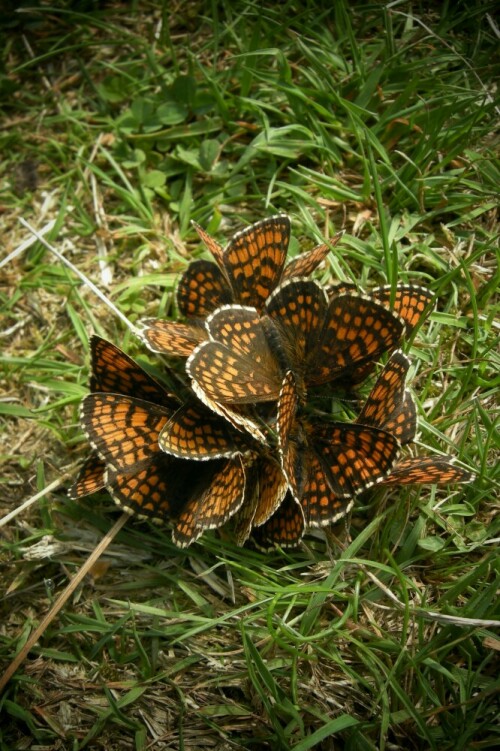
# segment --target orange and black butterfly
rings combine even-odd
[[[416,484],[443,484],[466,483],[472,482],[476,478],[473,473],[454,464],[455,459],[451,456],[444,455],[442,456],[406,457],[398,461],[387,478],[382,482],[384,486]]]
[[[299,401],[293,375],[290,371],[285,376],[278,404],[277,430],[282,467],[293,496],[302,508],[306,526],[316,527],[334,523],[349,511],[357,495],[364,490],[383,481],[389,474],[400,452],[401,443],[396,436],[375,426],[356,423],[332,422],[307,415],[297,416]]]
[[[430,309],[434,294],[426,288],[418,285],[402,283],[395,286],[394,291],[390,285],[374,288],[363,294],[397,315],[404,325],[403,336],[407,339],[411,337],[417,325],[421,323]],[[357,368],[347,372],[346,377],[338,379],[342,385],[349,389],[367,379],[374,370],[377,364],[375,359]],[[357,289],[355,284],[344,282],[327,287],[327,292],[330,299],[347,293],[354,294]]]
[[[290,237],[290,218],[284,214],[279,214],[255,223],[234,235],[224,249],[213,238],[198,225],[194,225],[200,237],[211,252],[216,263],[203,260],[192,262],[179,281],[177,293],[178,308],[182,316],[195,319],[204,318],[222,305],[237,304],[253,307],[261,311],[270,294],[282,281],[295,277],[308,277],[326,257],[330,248],[338,243],[344,233],[336,234],[329,245],[322,243],[308,252],[298,255],[285,266]]]
[[[297,547],[302,539],[305,531],[305,521],[303,509],[289,490],[283,501],[275,511],[273,515],[260,526],[254,525],[252,532],[252,539],[260,549],[268,550],[274,547],[289,548]]]
[[[337,244],[343,233],[338,233],[329,245],[324,243],[298,256],[285,266],[286,257],[290,238],[290,218],[282,213],[256,223],[235,234],[225,249],[199,226],[194,224],[199,235],[212,254],[214,261],[202,259],[192,262],[182,276],[177,289],[177,300],[179,312],[188,321],[183,323],[151,318],[142,320],[139,324],[139,333],[145,343],[152,351],[168,355],[189,356],[197,344],[208,337],[200,322],[221,306],[231,304],[250,306],[261,312],[268,297],[281,281],[294,277],[308,277],[326,257],[331,246]]]
[[[362,407],[356,422],[358,424],[380,428],[394,435],[403,446],[414,440],[417,428],[417,417],[415,403],[411,394],[406,387],[406,378],[410,364],[409,360],[400,350],[396,350],[391,356],[375,383]]]
[[[409,360],[399,351],[395,351],[385,366],[361,410],[356,422],[381,428],[395,435],[402,445],[409,443],[414,440],[417,426],[416,410],[414,400],[404,385],[409,366]],[[453,456],[434,456],[420,457],[403,457],[397,461],[386,478],[381,481],[381,485],[434,484],[465,483],[473,480],[474,474],[455,465]]]
[[[131,513],[156,521],[172,521],[174,541],[181,546],[189,544],[207,529],[218,527],[239,509],[244,497],[245,473],[241,458],[237,455],[209,462],[201,466],[163,453],[158,443],[161,430],[179,407],[179,402],[157,381],[113,344],[94,336],[91,341],[92,367],[91,392],[82,402],[81,423],[93,449],[69,495],[75,498],[106,488],[119,506]]]
[[[313,280],[292,279],[286,281],[268,297],[262,316],[255,308],[232,305],[221,307],[208,317],[206,324],[209,340],[198,345],[187,361],[186,369],[192,380],[192,387],[198,397],[212,409],[254,435],[258,427],[244,411],[242,419],[240,413],[245,406],[278,400],[284,373],[291,369],[302,400],[309,387],[331,382],[355,373],[398,345],[404,326],[400,319],[380,304],[360,296],[347,294],[337,296],[330,301],[322,287]]]
[[[238,544],[243,544],[248,537],[253,526],[261,525],[270,517],[282,501],[287,489],[287,484],[279,463],[271,454],[248,436],[234,429],[229,423],[200,403],[189,403],[182,406],[165,425],[159,437],[159,445],[166,452],[179,458],[196,460],[202,462],[209,460],[242,456],[246,479],[244,500],[235,520],[235,539]]]
[[[120,349],[110,342],[95,335],[90,338],[91,367],[90,392],[97,392],[124,395],[163,405],[166,409],[171,411],[178,407],[177,399],[162,385]],[[96,492],[105,488],[105,461],[95,450],[88,458],[81,469],[78,478],[69,491],[69,496],[75,499]]]
[[[394,352],[371,391],[354,426],[343,424],[340,432],[336,423],[315,420],[312,430],[296,419],[298,400],[291,375],[285,378],[278,406],[278,431],[283,468],[289,478],[292,490],[270,519],[260,528],[253,530],[253,537],[259,546],[293,547],[299,543],[306,528],[306,521],[311,526],[323,525],[339,519],[352,505],[354,496],[365,487],[384,482],[384,477],[392,471],[391,462],[396,458],[397,442],[403,444],[413,440],[416,429],[416,412],[413,399],[404,385],[410,361],[399,350]],[[364,439],[377,437],[385,452],[382,456],[382,466],[378,456],[373,454],[369,443],[354,449],[351,444],[356,435],[357,425],[367,427],[367,433]],[[344,472],[352,474],[350,496],[345,497],[342,485]],[[380,433],[370,434],[372,428],[379,429]],[[368,465],[375,458],[377,467]],[[344,439],[344,445],[339,444],[339,439]],[[386,438],[385,433],[393,434]]]
[[[424,287],[410,283],[396,284],[394,291],[390,284],[374,288],[364,294],[395,313],[404,322],[405,328],[404,333],[406,338],[410,337],[416,327],[430,310],[431,305],[434,295],[430,290]],[[327,292],[330,299],[339,295],[347,293],[355,294],[357,290],[356,284],[345,282],[327,286]]]

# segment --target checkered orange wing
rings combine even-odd
[[[203,319],[221,305],[233,303],[233,294],[225,275],[221,269],[211,261],[201,259],[191,262],[180,278],[177,288],[177,303],[180,315],[188,319]]]
[[[233,291],[235,302],[261,309],[269,295],[280,281],[286,258],[290,235],[290,220],[288,216],[280,214],[258,222],[235,234],[230,241],[223,254],[223,265]]]
[[[393,303],[391,305],[391,286],[389,285],[373,289],[369,293],[370,297],[386,307],[391,309],[405,322],[405,336],[408,337],[416,326],[430,309],[434,294],[428,289],[417,285],[409,284],[400,284],[396,286]]]
[[[159,439],[159,445],[162,450],[174,456],[196,460],[202,460],[232,457],[249,449],[249,442],[241,432],[234,430],[229,422],[223,419],[217,414],[205,407],[201,403],[184,405],[174,414],[161,431]]]
[[[429,289],[413,284],[397,284],[393,296],[391,284],[373,288],[364,295],[393,311],[405,324],[404,336],[408,337],[430,309],[431,303],[434,297],[433,293]],[[327,290],[328,296],[331,298],[345,292],[356,293],[356,285],[349,283],[341,283],[337,285],[328,285]]]
[[[322,462],[321,457],[311,451],[308,455],[305,467],[306,472],[300,497],[300,502],[307,527],[320,527],[334,523],[347,514],[354,504],[354,498],[345,496],[343,491],[340,497],[331,486],[339,487],[335,477],[332,478],[328,465]],[[341,487],[346,483],[342,482]]]
[[[282,502],[287,490],[287,483],[279,465],[271,456],[262,455],[251,460],[245,459],[245,469],[247,479],[245,493],[245,500],[235,518],[234,536],[238,545],[243,545],[249,537],[252,529],[256,525],[261,525],[272,515]]]
[[[207,333],[203,325],[192,323],[181,323],[153,318],[147,318],[139,321],[137,327],[142,340],[151,351],[169,356],[188,357],[199,343],[207,339]]]
[[[303,374],[309,364],[313,368],[313,361],[317,353],[328,305],[328,299],[326,293],[316,281],[304,279],[291,279],[281,284],[270,297],[266,305],[266,312],[278,330],[284,341],[282,345],[290,361],[295,374]],[[277,355],[279,351],[278,341],[274,348]]]
[[[256,455],[249,455],[244,457],[245,476],[246,476],[244,500],[241,506],[233,518],[232,531],[235,543],[241,546],[247,541],[250,535],[256,508],[259,498],[259,472],[256,463],[257,458]]]
[[[193,221],[191,223],[200,238],[207,248],[208,248],[217,264],[221,269],[223,266],[223,247],[205,230],[199,225]]]
[[[165,387],[114,344],[94,334],[90,339],[91,363],[91,372],[90,389],[94,392],[114,393],[113,400],[117,399],[116,394],[129,395],[145,400],[151,400],[168,409],[175,409],[178,405],[176,398],[167,391]],[[94,451],[84,463],[75,482],[68,492],[69,496],[74,499],[105,489],[106,484],[106,464],[102,458]],[[94,416],[85,418],[90,430],[98,418]],[[82,406],[82,412],[87,410]],[[109,420],[109,414],[104,420]]]
[[[326,258],[330,249],[328,245],[323,243],[304,253],[299,254],[288,263],[284,269],[282,276],[282,281],[297,277],[305,278],[311,275],[314,271]]]
[[[253,526],[259,526],[266,522],[283,500],[287,490],[287,482],[278,463],[270,457],[260,457],[257,463],[259,487],[259,492],[258,501],[253,518]]]
[[[207,478],[204,478],[203,484],[191,489],[189,498],[175,519],[172,534],[174,542],[181,547],[188,546],[194,541],[206,530],[220,527],[233,515],[238,511],[244,499],[245,483],[245,472],[240,457],[232,459],[210,462],[200,466],[207,467],[212,473],[211,481],[207,483]]]
[[[401,460],[396,464],[387,478],[383,480],[383,485],[433,484],[466,483],[474,480],[474,474],[455,465],[453,457],[447,456],[436,456],[432,457],[409,457]]]
[[[208,398],[214,401],[231,404],[249,404],[257,402],[271,401],[279,395],[279,381],[273,372],[269,372],[257,361],[253,362],[250,356],[235,355],[230,348],[217,342],[207,342],[197,347],[187,364],[188,374]]]
[[[309,438],[309,445],[305,467],[306,472],[302,492],[299,498],[307,525],[311,527],[319,527],[334,523],[348,513],[354,502],[354,497],[362,491],[383,481],[389,474],[399,454],[400,444],[394,436],[384,431],[355,424],[329,423],[317,423],[308,426]]]
[[[396,437],[387,432],[374,427],[345,423],[311,422],[306,427],[309,451],[315,454],[318,459],[325,476],[326,484],[337,497],[344,498],[353,496],[365,489],[380,482],[389,474],[400,452],[400,444]]]
[[[296,498],[302,497],[302,483],[304,475],[305,451],[304,442],[302,438],[302,428],[296,420],[296,414],[299,402],[294,375],[289,370],[284,377],[278,403],[276,428],[278,439],[278,448],[282,469]]]
[[[94,334],[90,339],[91,361],[91,369],[90,392],[107,392],[127,395],[173,408],[175,408],[177,402],[176,398],[167,391],[165,387],[114,344]]]
[[[416,410],[412,395],[405,389],[405,381],[410,363],[408,358],[398,349],[392,354],[364,404],[356,422],[363,425],[381,428],[396,436],[402,445],[414,440],[417,426]]]
[[[342,294],[332,298],[320,336],[318,350],[311,359],[309,370],[309,382],[316,384],[324,383],[341,378],[357,383],[356,373],[365,366],[377,362],[383,353],[398,347],[404,328],[402,321],[395,315],[378,303],[361,296]]]
[[[102,459],[93,451],[88,457],[80,469],[77,479],[68,491],[68,496],[73,500],[104,490],[106,486],[105,472],[106,466]]]
[[[315,247],[309,251],[298,255],[287,264],[283,272],[282,281],[295,277],[309,277],[325,259],[330,251],[330,248],[338,244],[344,234],[343,230],[334,236],[329,245],[323,243]]]
[[[182,462],[158,451],[145,465],[128,474],[117,472],[110,468],[106,471],[107,489],[117,505],[129,513],[155,522],[162,523],[169,521],[181,510],[185,490],[193,481],[193,469],[189,462]]]
[[[276,368],[274,364],[274,354],[269,344],[262,318],[254,308],[246,306],[233,305],[221,307],[206,319],[206,327],[209,333],[210,340],[222,344],[234,353],[249,358],[271,371]]]
[[[252,537],[257,547],[264,550],[270,550],[277,546],[284,548],[290,548],[298,546],[304,534],[305,528],[304,514],[300,506],[289,491],[282,502],[271,517],[261,526],[253,528]]]
[[[262,322],[255,310],[240,306],[231,306],[218,310],[206,323],[212,337],[217,336],[221,341],[211,341],[200,344],[187,361],[187,371],[193,382],[208,399],[225,404],[250,404],[277,399],[281,385],[281,378],[279,367],[269,346],[262,326]]]
[[[80,413],[82,426],[92,447],[107,466],[116,471],[129,473],[144,465],[158,450],[158,436],[171,415],[171,411],[164,407],[128,396],[108,393],[96,393],[87,395],[83,400]]]

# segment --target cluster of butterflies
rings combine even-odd
[[[414,440],[417,424],[415,404],[405,382],[410,362],[400,348],[430,307],[433,294],[423,287],[408,284],[378,288],[361,295],[353,284],[324,286],[309,277],[330,252],[324,243],[286,263],[290,234],[290,219],[282,213],[252,225],[232,237],[225,249],[196,224],[198,233],[215,260],[196,260],[187,267],[178,284],[177,303],[182,322],[150,318],[141,321],[136,332],[151,351],[177,359],[165,371],[169,387],[154,377],[113,344],[94,335],[91,340],[91,393],[82,400],[81,424],[93,449],[69,493],[74,499],[105,489],[125,510],[156,521],[170,521],[175,544],[186,547],[208,529],[219,528],[231,520],[232,533],[239,545],[251,538],[261,548],[298,546],[307,529],[333,524],[350,510],[357,496],[371,486],[468,482],[473,475],[455,465],[451,456],[402,456],[402,446]],[[358,386],[372,376],[384,354],[388,357],[365,401],[359,406]]]

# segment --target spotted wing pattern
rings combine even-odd
[[[314,453],[310,451],[305,468],[305,477],[302,492],[300,496],[300,502],[307,526],[312,528],[325,526],[334,523],[347,514],[354,504],[354,496],[339,496],[331,486],[329,474],[320,457]]]
[[[312,280],[299,280],[293,279],[282,284],[271,296],[266,307],[266,311],[284,338],[286,351],[291,352],[292,368],[296,374],[303,372],[306,384],[313,385],[334,381],[340,377],[349,377],[367,363],[376,362],[383,353],[397,347],[404,327],[399,318],[377,303],[358,295],[346,294],[334,296],[329,302],[326,294],[319,284]]]
[[[253,518],[253,526],[259,526],[264,524],[281,504],[287,491],[287,483],[280,466],[275,460],[269,457],[261,457],[257,465],[259,473],[259,497]]]
[[[170,419],[161,431],[159,439],[159,445],[162,451],[174,456],[196,460],[204,460],[235,456],[236,454],[248,451],[250,442],[241,432],[235,431],[229,423],[200,403],[189,403],[182,406]]]
[[[145,464],[158,450],[158,435],[171,416],[171,411],[164,407],[128,396],[108,393],[94,393],[86,396],[82,402],[80,415],[82,426],[92,447],[107,466],[114,470],[129,473]]]
[[[214,263],[207,260],[201,259],[191,262],[181,277],[177,289],[177,303],[180,314],[187,319],[203,319],[219,306],[233,302],[233,293],[224,272]]]
[[[245,404],[267,401],[277,398],[281,383],[281,378],[278,364],[268,343],[261,318],[253,308],[240,306],[227,306],[216,311],[206,322],[212,341],[203,343],[196,348],[186,365],[188,374],[206,396],[213,401],[231,404]]]
[[[408,337],[419,323],[430,308],[430,304],[434,298],[434,294],[428,289],[417,285],[409,284],[398,284],[395,289],[394,300],[391,304],[391,286],[389,285],[370,290],[369,296],[384,306],[393,310],[405,322],[405,336]]]
[[[205,530],[221,526],[233,514],[237,511],[243,500],[245,477],[240,459],[208,462],[197,466],[194,472],[191,462],[180,460],[159,452],[147,465],[130,476],[108,470],[107,487],[117,505],[132,514],[160,523],[172,521],[174,542],[181,547],[186,547],[198,538]]]
[[[410,363],[408,358],[398,349],[391,356],[364,404],[356,422],[363,425],[377,427],[385,430],[396,436],[402,445],[414,440],[417,426],[416,409],[412,396],[405,387],[405,381]]]
[[[190,263],[178,286],[178,308],[188,323],[144,319],[138,326],[143,339],[152,351],[188,358],[186,368],[199,403],[193,400],[183,404],[163,385],[111,343],[97,337],[91,339],[92,376],[91,393],[82,401],[81,422],[93,449],[69,494],[75,499],[106,487],[120,507],[154,521],[172,520],[174,541],[181,546],[188,546],[207,529],[218,528],[234,515],[237,540],[242,544],[252,532],[259,546],[297,546],[307,526],[319,527],[336,521],[350,510],[358,493],[374,485],[469,482],[474,476],[453,464],[451,457],[399,458],[401,445],[415,439],[416,407],[405,385],[409,362],[398,348],[402,335],[409,336],[430,308],[433,293],[412,283],[376,288],[367,295],[358,294],[349,282],[326,289],[307,278],[327,256],[328,247],[325,243],[285,264],[290,235],[290,219],[279,214],[236,233],[225,248],[196,224],[196,230],[215,260]],[[330,422],[306,412],[308,389],[334,382],[360,383],[373,369],[381,354],[392,353],[354,423]]]
[[[455,465],[453,457],[445,456],[436,456],[434,457],[408,457],[399,461],[392,470],[390,475],[383,481],[382,485],[434,484],[459,483],[467,483],[474,480],[474,474]]]
[[[296,416],[299,400],[294,375],[289,370],[284,377],[278,402],[276,427],[278,440],[278,450],[283,471],[296,498],[301,496],[303,472],[305,440],[299,441],[300,428],[296,421]]]
[[[296,277],[302,278],[310,276],[315,270],[325,259],[330,251],[330,247],[336,246],[344,235],[344,231],[340,231],[330,240],[330,245],[323,243],[315,247],[310,251],[300,254],[291,260],[285,267],[282,276],[282,281]]]
[[[80,469],[78,476],[75,482],[68,490],[68,496],[73,500],[104,490],[106,486],[105,473],[105,464],[96,452],[92,452],[87,458]]]
[[[156,521],[174,520],[173,536],[178,545],[186,546],[196,539],[204,530],[218,526],[237,511],[243,499],[245,476],[240,458],[196,464],[195,472],[191,462],[161,452],[158,442],[159,434],[172,415],[171,409],[126,395],[96,392],[83,399],[81,416],[83,427],[98,457],[105,466],[104,479],[107,488],[117,504],[129,512]]]
[[[292,494],[288,492],[283,501],[273,514],[262,526],[253,528],[252,537],[257,547],[266,551],[278,546],[284,548],[292,548],[298,546],[304,534],[305,528],[305,523],[304,514],[301,507],[294,498]]]
[[[235,234],[230,241],[223,254],[223,266],[234,294],[234,301],[244,305],[248,305],[260,310],[270,294],[280,281],[286,258],[290,236],[290,220],[288,216],[280,214],[256,223]]]
[[[207,337],[207,332],[203,326],[193,323],[181,323],[152,318],[141,319],[138,325],[138,330],[144,343],[151,351],[169,356],[188,357],[200,342],[204,341]]]
[[[201,240],[209,250],[220,268],[223,268],[223,247],[205,230],[201,226],[194,222],[191,222]]]
[[[199,236],[211,252],[216,264],[210,261],[198,260],[191,263],[181,277],[177,291],[178,308],[182,316],[189,318],[203,318],[222,305],[237,303],[254,306],[260,310],[268,296],[280,281],[296,277],[308,277],[324,261],[331,247],[339,242],[344,233],[340,232],[335,235],[329,244],[323,243],[309,251],[298,255],[284,267],[290,232],[290,221],[286,215],[278,215],[251,225],[234,236],[224,251],[219,243],[197,224],[193,224]]]
[[[291,369],[296,377],[298,391],[303,397],[304,385],[317,385],[342,377],[367,363],[375,362],[382,353],[397,346],[403,327],[399,319],[380,305],[359,296],[345,295],[334,298],[330,304],[324,290],[315,281],[294,279],[284,283],[270,296],[265,309],[266,315],[261,316],[252,308],[240,306],[223,306],[206,321],[211,341],[203,343],[196,348],[187,363],[187,371],[200,392],[213,402],[225,404],[246,404],[277,400],[281,389],[282,373]]]
[[[321,421],[297,416],[298,400],[292,374],[288,372],[284,378],[278,406],[277,428],[279,452],[283,470],[293,495],[301,505],[308,526],[322,526],[333,522],[349,511],[355,496],[365,489],[384,480],[389,474],[399,454],[401,444],[394,435],[375,426]]]
[[[237,544],[242,545],[249,538],[252,528],[264,524],[281,504],[287,492],[287,483],[279,465],[271,456],[261,455],[249,461],[246,457],[245,465],[247,480],[244,503],[235,518],[234,536]]]
[[[281,350],[288,354],[290,365],[296,376],[300,373],[306,376],[306,371],[312,360],[317,356],[320,345],[323,328],[328,314],[328,299],[322,287],[315,280],[292,279],[281,284],[270,297],[266,306],[266,313],[272,321],[280,336],[282,342],[274,340],[274,350],[278,356]]]
[[[181,547],[185,547],[193,542],[206,530],[220,527],[233,515],[238,511],[244,499],[245,483],[245,472],[240,457],[224,461],[218,470],[214,472],[212,467],[219,462],[211,462],[201,466],[208,466],[213,474],[209,483],[205,477],[202,488],[198,487],[174,520],[172,536],[175,543]]]
[[[116,503],[127,512],[158,523],[173,522],[172,538],[179,547],[186,547],[196,540],[205,530],[221,526],[239,509],[244,497],[245,478],[240,459],[213,461],[198,465],[195,473],[191,462],[183,461],[159,452],[148,464],[132,474],[117,473],[112,470],[107,471],[107,488]]]
[[[388,309],[392,310],[405,324],[405,336],[409,337],[429,309],[434,296],[430,289],[409,283],[396,285],[393,294],[391,285],[386,285],[374,288],[367,292],[366,296]],[[356,285],[342,282],[336,285],[329,285],[326,290],[330,298],[348,291],[352,293],[356,290]]]
[[[306,463],[301,482],[303,489],[298,499],[301,503],[307,524],[311,526],[321,526],[334,522],[348,511],[352,505],[354,497],[363,490],[381,482],[388,476],[398,456],[400,448],[399,441],[391,434],[373,427],[367,427],[355,424],[318,422],[306,424],[304,431],[307,437]]]
[[[161,384],[131,358],[120,349],[110,342],[95,335],[90,338],[91,360],[91,369],[90,392],[107,392],[127,395],[173,408],[178,404],[177,399]]]
[[[287,264],[283,272],[282,281],[296,277],[302,278],[310,276],[314,271],[326,258],[329,252],[330,248],[327,244],[320,244],[309,251],[298,255]]]
[[[129,513],[159,523],[165,523],[180,513],[186,496],[186,488],[190,487],[193,481],[193,469],[189,462],[181,462],[173,457],[157,452],[142,466],[130,473],[117,472],[108,467],[106,474],[107,489],[116,504]]]
[[[175,409],[178,405],[177,399],[161,384],[114,344],[96,335],[90,338],[91,368],[90,391],[95,392],[111,392],[117,394],[129,395],[145,400],[150,400],[169,409]],[[105,475],[106,464],[104,460],[94,451],[87,459],[81,469],[76,481],[68,492],[69,496],[74,499],[105,489],[106,484]],[[95,418],[88,418],[87,423],[95,422]]]
[[[347,377],[356,382],[356,373],[366,365],[377,362],[383,353],[394,350],[399,344],[403,330],[403,324],[397,316],[376,303],[363,297],[350,295],[339,295],[331,301],[321,336],[317,355],[310,362],[311,373],[310,382],[318,384]]]
[[[226,406],[209,398],[203,390],[198,386],[197,382],[193,380],[191,385],[193,391],[203,404],[217,414],[221,416],[225,419],[236,429],[245,433],[252,437],[255,441],[265,444],[267,443],[267,427],[258,417],[250,406],[242,405]]]

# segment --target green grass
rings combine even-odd
[[[56,218],[50,240],[103,290],[132,322],[145,315],[173,314],[175,280],[190,259],[204,254],[189,221],[196,220],[223,241],[244,225],[281,210],[292,215],[294,254],[345,227],[347,233],[318,278],[354,280],[363,288],[398,280],[426,284],[437,294],[438,306],[410,344],[412,386],[419,407],[421,451],[452,453],[478,473],[472,486],[379,491],[362,495],[353,510],[347,535],[344,522],[332,534],[308,536],[300,550],[262,554],[211,532],[186,551],[175,548],[168,532],[131,520],[40,641],[0,699],[0,748],[128,748],[357,749],[485,749],[498,747],[498,635],[490,621],[498,617],[498,442],[498,202],[499,168],[493,2],[450,3],[423,15],[411,4],[340,3],[332,11],[314,2],[149,4],[60,3],[3,19],[1,164],[3,183],[1,220],[6,254],[27,239],[21,216],[38,228]],[[1,515],[76,466],[87,447],[78,425],[78,406],[88,380],[88,334],[94,330],[161,371],[162,361],[145,352],[104,305],[38,243],[2,268]],[[3,527],[0,657],[6,667],[112,522],[116,508],[107,496],[72,503],[62,486]],[[98,262],[101,249],[113,276],[108,288]],[[53,542],[51,553],[36,557],[37,544]]]

